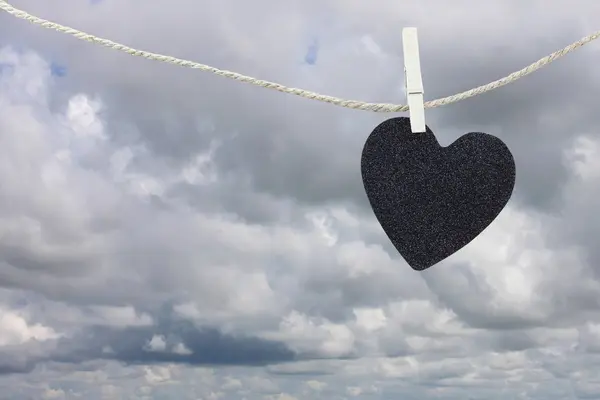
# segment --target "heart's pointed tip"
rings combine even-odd
[[[438,263],[438,262],[431,263],[431,261],[428,262],[424,260],[421,260],[421,262],[414,262],[417,260],[413,260],[413,262],[408,262],[407,260],[407,263],[413,270],[418,272],[423,271],[430,268]]]
[[[410,266],[414,271],[421,272],[426,270],[432,267],[434,265],[422,266],[423,265],[416,266],[410,265]]]

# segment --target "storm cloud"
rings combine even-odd
[[[426,121],[444,146],[471,130],[499,136],[513,152],[518,179],[510,203],[494,223],[467,247],[429,270],[417,274],[396,253],[373,216],[360,180],[360,154],[367,135],[389,115],[349,110],[232,81],[206,73],[134,57],[39,27],[2,13],[0,19],[0,399],[302,399],[576,399],[600,397],[600,161],[598,44],[592,43],[513,84],[455,104],[426,111]],[[418,26],[426,99],[446,96],[498,79],[598,29],[600,3],[589,0],[571,2],[442,0],[405,1],[305,0],[240,2],[235,0],[55,1],[13,0],[15,6],[42,17],[135,47],[334,96],[377,102],[403,103],[401,28]]]

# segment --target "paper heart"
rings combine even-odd
[[[500,139],[486,133],[467,133],[447,147],[442,147],[428,126],[425,133],[412,133],[408,117],[391,118],[377,126],[367,139],[362,152],[361,168],[364,187],[375,216],[399,253],[414,270],[424,270],[441,261],[464,247],[483,231],[498,215],[511,197],[515,182],[515,165],[513,156],[508,148]]]

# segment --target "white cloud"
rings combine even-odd
[[[66,399],[66,393],[61,389],[53,389],[50,388],[46,389],[43,395],[44,399]]]
[[[178,343],[172,348],[173,353],[181,355],[189,355],[194,353],[182,343]]]
[[[38,323],[31,323],[22,315],[19,312],[0,306],[0,347],[5,346],[23,344],[31,340],[42,341],[50,340],[59,338],[61,335],[53,329]]]
[[[0,37],[25,43],[43,54],[0,47],[0,297],[0,371],[19,371],[13,375],[0,375],[0,386],[14,389],[17,398],[117,398],[270,399],[374,397],[411,398],[573,398],[598,394],[598,279],[593,258],[600,226],[597,216],[598,146],[590,103],[582,93],[598,86],[585,63],[557,63],[541,74],[475,100],[430,113],[429,120],[443,143],[471,124],[495,131],[508,143],[517,161],[518,186],[510,203],[494,223],[470,245],[428,272],[415,273],[396,255],[365,203],[360,180],[359,153],[366,134],[383,117],[329,107],[178,68],[128,57],[88,44],[59,39],[41,28],[9,22],[0,26]],[[586,0],[576,8],[502,3],[398,6],[386,0],[377,7],[353,1],[299,1],[247,6],[228,1],[203,4],[203,12],[194,12],[198,2],[179,0],[172,13],[158,1],[140,9],[133,2],[103,3],[92,8],[85,2],[66,0],[63,8],[35,3],[40,14],[99,32],[146,47],[211,62],[252,74],[353,98],[401,101],[400,28],[409,16],[420,29],[426,86],[440,94],[470,87],[526,64],[534,51],[557,45],[564,31],[591,23],[597,3]],[[298,360],[264,367],[226,364],[234,356],[256,357],[257,342],[243,342],[245,336],[275,340],[297,353]],[[316,15],[322,12],[334,15],[320,32],[320,59],[311,69],[292,65]],[[537,43],[529,22],[507,29],[501,14],[523,22],[535,15],[535,31],[558,31],[550,43]],[[568,76],[575,90],[565,97],[572,109],[543,90]],[[49,55],[68,64],[68,77],[51,77]],[[206,344],[200,332],[208,327],[230,335]],[[192,365],[207,356],[227,361],[210,369]],[[578,121],[582,135],[570,132],[566,117]],[[169,356],[192,364],[158,364]],[[276,348],[264,343],[263,356]]]
[[[326,383],[321,381],[315,380],[309,380],[304,383],[311,389],[318,392],[322,391],[327,385]]]
[[[148,342],[145,348],[146,348],[147,351],[156,352],[164,352],[166,349],[166,342],[164,336],[156,335],[154,335]]]
[[[149,326],[153,324],[153,320],[151,316],[145,313],[139,313],[131,306],[120,307],[98,306],[94,306],[90,309],[104,325],[118,327]]]
[[[173,375],[172,371],[173,367],[169,366],[153,366],[151,367],[144,367],[145,373],[144,377],[146,382],[150,385],[155,385],[171,383],[173,382]]]

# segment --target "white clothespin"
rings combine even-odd
[[[404,70],[405,78],[405,88],[409,110],[411,129],[413,133],[422,133],[426,132],[424,109],[423,85],[422,80],[417,32],[417,28],[403,28],[403,35]]]

